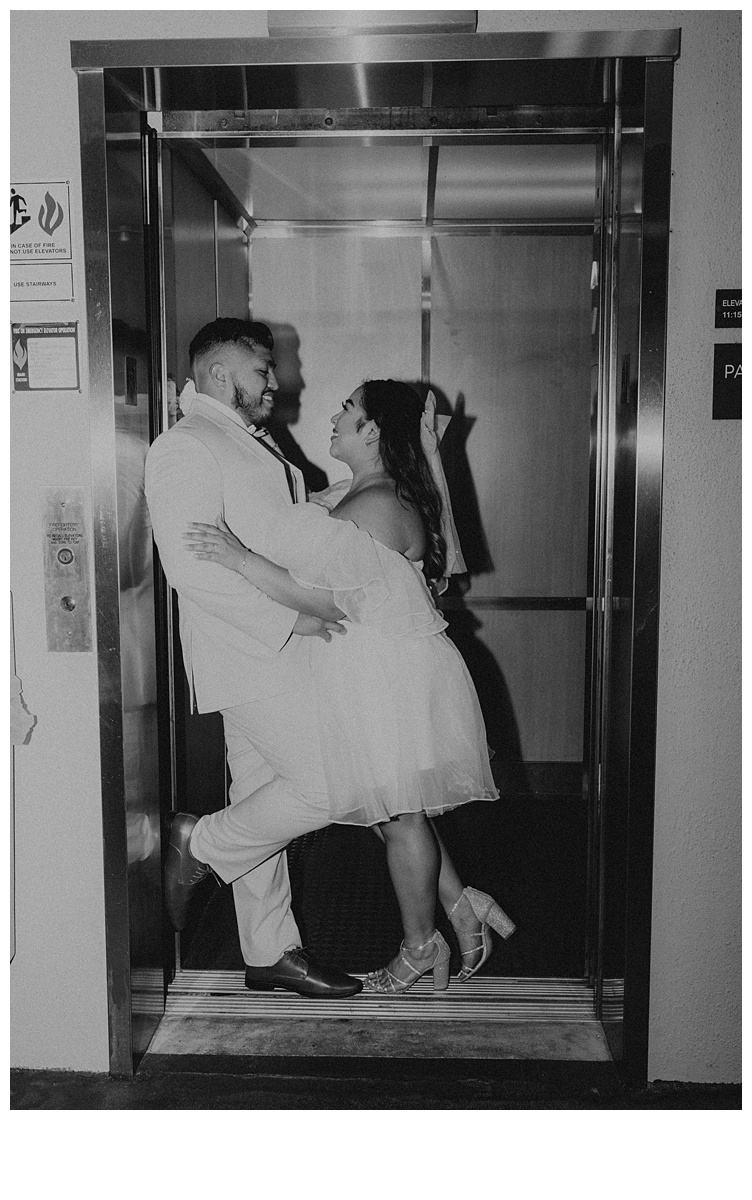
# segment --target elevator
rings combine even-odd
[[[476,982],[485,1016],[591,1013],[605,1032],[611,1055],[638,1077],[646,1063],[664,353],[670,176],[671,74],[679,39],[661,33],[522,39],[517,35],[394,36],[336,40],[256,39],[219,49],[214,43],[73,45],[80,88],[93,427],[101,451],[95,481],[96,527],[113,531],[98,544],[97,582],[111,971],[113,1069],[123,1071],[145,1048],[166,1009],[213,1014],[241,1004],[230,888],[212,893],[188,930],[176,940],[160,914],[161,831],[170,808],[206,813],[226,804],[227,778],[220,715],[190,713],[177,633],[177,604],[154,558],[143,494],[143,462],[150,441],[177,420],[191,336],[215,315],[251,317],[271,325],[279,371],[273,435],[313,491],[348,474],[327,454],[329,419],[364,378],[390,376],[435,392],[438,411],[451,418],[441,449],[468,573],[454,580],[441,605],[480,694],[501,800],[442,817],[442,831],[466,881],[493,893],[519,925],[514,939],[497,949]],[[396,948],[400,930],[380,847],[365,829],[335,826],[292,843],[289,854],[298,919],[316,956],[359,973],[382,965]]]

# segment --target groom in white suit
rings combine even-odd
[[[189,686],[199,712],[222,712],[231,777],[230,806],[202,818],[180,813],[173,818],[167,855],[165,885],[167,908],[175,928],[183,928],[193,887],[211,870],[233,888],[247,987],[267,990],[278,987],[308,996],[338,998],[358,993],[362,983],[340,971],[316,964],[303,949],[291,908],[285,847],[292,838],[329,824],[326,788],[308,662],[311,636],[329,637],[343,628],[325,616],[309,591],[291,581],[293,609],[267,598],[239,574],[194,557],[184,546],[189,522],[215,523],[219,515],[245,544],[263,555],[268,531],[291,503],[306,499],[302,475],[258,437],[272,408],[276,385],[271,331],[261,323],[221,317],[200,330],[190,345],[190,360],[196,391],[189,414],[156,439],[147,455],[145,488],[155,539],[166,578],[179,595],[181,644]]]

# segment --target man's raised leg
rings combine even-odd
[[[318,967],[299,952],[300,941],[290,908],[290,892],[284,848],[291,839],[329,824],[328,800],[316,720],[316,699],[310,692],[302,690],[223,711],[230,769],[233,779],[230,807],[200,819],[191,836],[190,851],[199,862],[206,863],[226,882],[234,883],[236,900],[240,897],[239,919],[248,986],[266,989],[277,986],[309,995],[334,997],[355,994],[361,983],[344,973]],[[238,799],[244,784],[257,769],[259,754],[275,776],[267,783]]]

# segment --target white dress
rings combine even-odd
[[[323,753],[333,822],[372,826],[397,814],[422,811],[433,816],[473,800],[498,798],[490,768],[485,728],[475,688],[461,655],[443,631],[447,624],[436,608],[419,563],[413,563],[349,521],[332,518],[320,503],[297,504],[274,527],[265,552],[303,585],[333,590],[335,603],[346,614],[347,634],[333,636],[330,643],[312,638],[312,667],[319,699]]]

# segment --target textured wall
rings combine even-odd
[[[104,943],[103,869],[97,675],[95,654],[49,654],[46,647],[42,561],[41,498],[43,487],[66,483],[91,489],[77,87],[70,65],[70,40],[152,37],[265,36],[266,12],[212,12],[209,27],[205,12],[85,11],[15,11],[12,15],[11,98],[11,175],[14,182],[70,180],[71,188],[75,302],[13,304],[13,321],[80,321],[82,392],[35,392],[11,396],[12,542],[11,588],[14,600],[17,668],[27,705],[38,720],[28,745],[16,747],[16,953],[11,968],[11,1066],[108,1070],[107,983]]]
[[[713,329],[714,288],[740,286],[740,16],[737,11],[480,11],[478,31],[682,27],[684,40],[676,75],[665,487],[650,1066],[650,1078],[730,1082],[740,1079],[740,848],[739,611],[740,425],[710,420]],[[40,487],[61,481],[89,486],[86,370],[82,395],[47,393],[11,401],[13,478],[12,535],[18,666],[29,706],[39,719],[30,744],[17,750],[17,953],[12,968],[12,1065],[106,1070],[107,1049],[96,671],[93,655],[50,656],[46,651],[41,594]],[[64,317],[84,322],[76,81],[69,67],[69,40],[91,38],[264,36],[265,11],[202,12],[146,11],[17,11],[12,14],[12,178],[72,180],[76,300]],[[55,305],[16,305],[14,320],[61,320]]]
[[[732,13],[695,13],[684,24],[682,57],[676,72],[674,161],[662,571],[650,1074],[652,1078],[704,1081],[741,1080],[741,540],[741,422],[711,420],[713,341],[740,340],[742,334],[712,330],[715,288],[741,287],[741,15]]]

